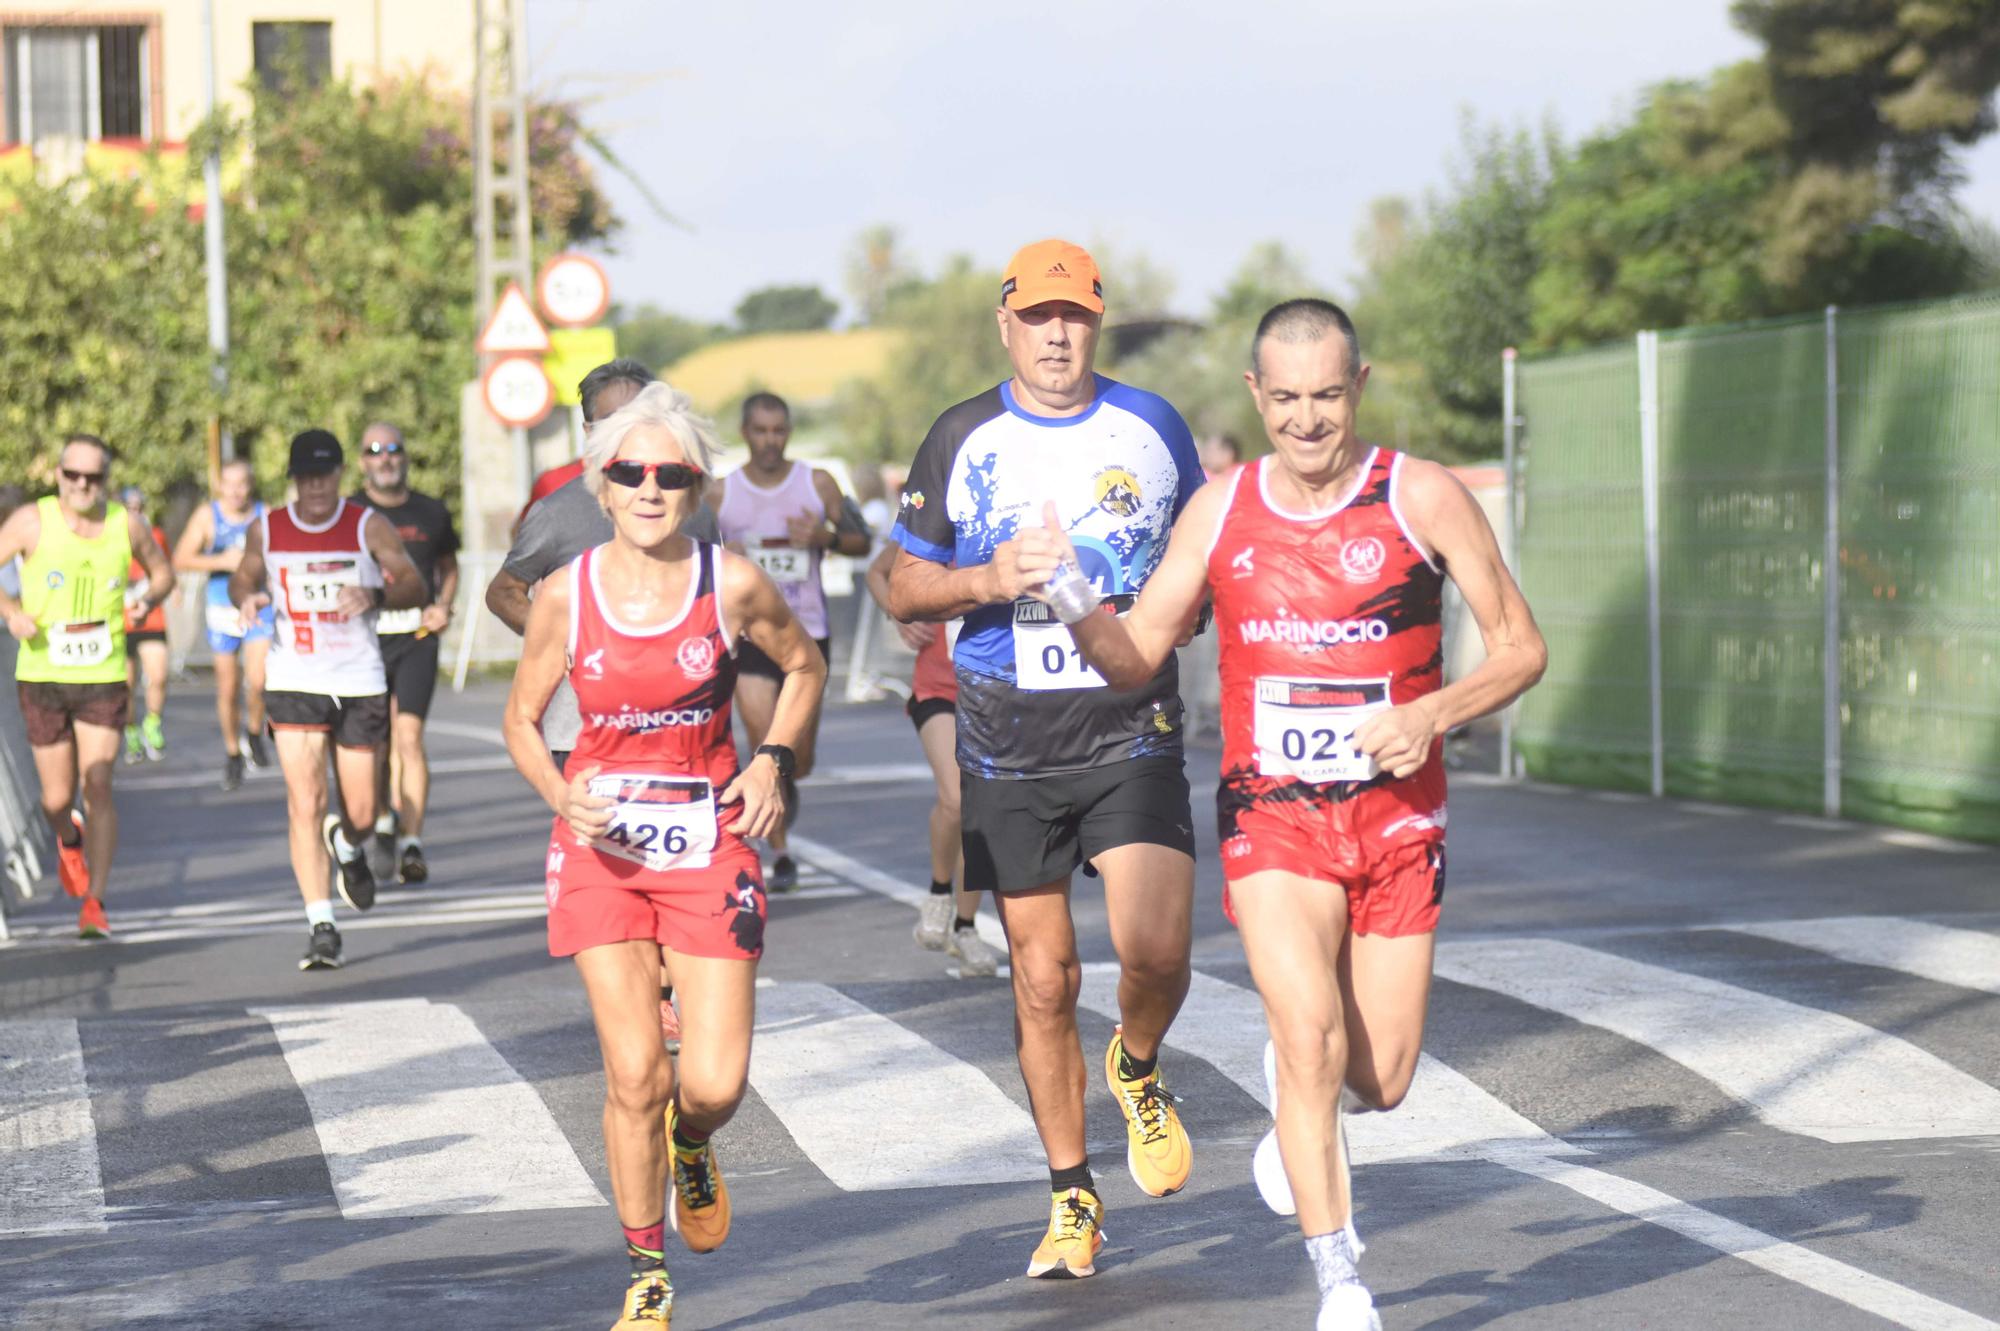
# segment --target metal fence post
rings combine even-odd
[[[1508,346],[1503,352],[1503,440],[1505,559],[1513,568],[1518,582],[1520,575],[1520,565],[1518,549],[1519,525],[1517,514],[1517,446],[1518,442],[1517,349]],[[1511,779],[1515,774],[1513,741],[1518,703],[1518,698],[1502,709],[1500,717],[1499,774],[1502,779]]]
[[[1659,529],[1660,500],[1659,452],[1659,334],[1655,331],[1641,331],[1637,335],[1642,486],[1642,523],[1646,577],[1650,734],[1650,791],[1657,798],[1664,793],[1663,696],[1661,579]]]
[[[1830,305],[1825,309],[1825,528],[1823,557],[1823,725],[1824,729],[1823,800],[1825,816],[1835,819],[1841,815],[1842,785],[1840,578],[1839,502],[1840,498],[1837,323],[1837,307]]]

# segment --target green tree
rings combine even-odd
[[[872,325],[882,319],[894,297],[920,279],[900,251],[900,237],[895,228],[886,224],[878,224],[864,230],[851,245],[847,261],[846,283],[848,294],[853,301],[857,322]]]
[[[780,331],[811,331],[828,328],[838,312],[838,305],[815,285],[783,285],[761,288],[746,295],[736,307],[735,314],[739,331],[746,334]]]
[[[1540,263],[1532,228],[1545,209],[1550,180],[1564,158],[1554,132],[1483,126],[1468,118],[1462,126],[1460,151],[1446,188],[1430,196],[1419,213],[1402,200],[1379,200],[1357,246],[1368,264],[1352,312],[1374,372],[1364,403],[1364,424],[1385,440],[1446,461],[1495,456],[1500,451],[1500,348],[1524,341],[1531,327],[1530,288]]]
[[[1009,364],[999,340],[994,316],[1001,279],[999,273],[977,267],[968,256],[954,256],[934,279],[903,282],[886,303],[879,322],[904,334],[885,371],[874,379],[850,383],[839,393],[833,414],[849,457],[858,461],[909,461],[937,416],[951,405],[988,389],[1009,375]]]
[[[663,310],[650,303],[643,303],[629,311],[615,305],[608,321],[617,333],[619,355],[638,360],[658,373],[704,346],[733,335],[728,325],[706,323]]]
[[[206,126],[191,150],[197,158],[213,142],[245,165],[227,231],[232,345],[228,396],[217,402],[208,375],[202,233],[199,220],[145,200],[177,197],[185,183],[156,161],[150,188],[107,180],[18,187],[0,214],[0,321],[0,472],[43,477],[52,442],[75,428],[102,434],[122,452],[121,473],[154,492],[204,476],[206,422],[217,409],[258,470],[264,494],[282,494],[286,440],[306,425],[326,426],[351,443],[368,420],[386,416],[402,426],[411,441],[416,484],[451,497],[458,493],[459,388],[473,374],[471,186],[464,99],[438,93],[418,80],[399,80],[361,89],[340,82],[277,97],[252,83],[250,115]],[[559,109],[538,129],[537,233],[563,245],[601,237],[616,225],[578,152],[573,116]]]

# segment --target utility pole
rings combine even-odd
[[[483,327],[494,307],[497,289],[509,278],[525,292],[533,291],[532,243],[527,140],[527,55],[526,0],[474,0],[475,41],[474,134],[476,284],[475,299],[476,326]],[[518,491],[511,499],[515,505],[525,500],[532,473],[527,430],[518,428],[511,431]],[[496,121],[505,121],[505,156],[496,153]]]
[[[219,404],[228,387],[229,331],[223,201],[220,179],[219,147],[212,147],[203,164],[205,191],[204,224],[208,327],[212,382],[218,401],[217,412],[210,417],[208,431],[208,463],[212,482],[217,478],[221,462],[235,458],[233,435],[223,427]],[[215,47],[214,0],[203,0],[202,15],[205,119],[212,127],[217,105],[217,85]]]

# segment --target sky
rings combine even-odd
[[[1198,315],[1256,243],[1277,239],[1303,260],[1312,277],[1339,295],[1360,267],[1353,243],[1374,198],[1421,195],[1445,182],[1467,111],[1488,123],[1554,125],[1570,141],[1628,112],[1641,88],[1757,54],[1755,44],[1728,25],[1726,0],[1234,0],[1070,0],[1065,5],[1001,6],[954,0],[743,0],[695,5],[647,0],[528,0],[532,90],[584,102],[584,116],[685,226],[661,219],[627,180],[604,168],[602,178],[627,225],[604,258],[616,301],[726,321],[743,295],[761,286],[809,282],[844,302],[847,254],[864,227],[892,224],[905,254],[926,272],[959,252],[997,270],[1019,244],[1053,234],[1107,249],[1106,298],[1116,319],[1117,256],[1141,254],[1175,276],[1173,308]],[[1965,155],[1967,210],[2000,221],[2000,134]]]

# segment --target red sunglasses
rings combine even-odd
[[[637,488],[642,485],[648,473],[653,474],[658,487],[665,492],[693,487],[702,477],[703,473],[697,468],[685,463],[667,462],[648,464],[632,460],[618,459],[605,464],[602,470],[604,478],[624,488]]]

